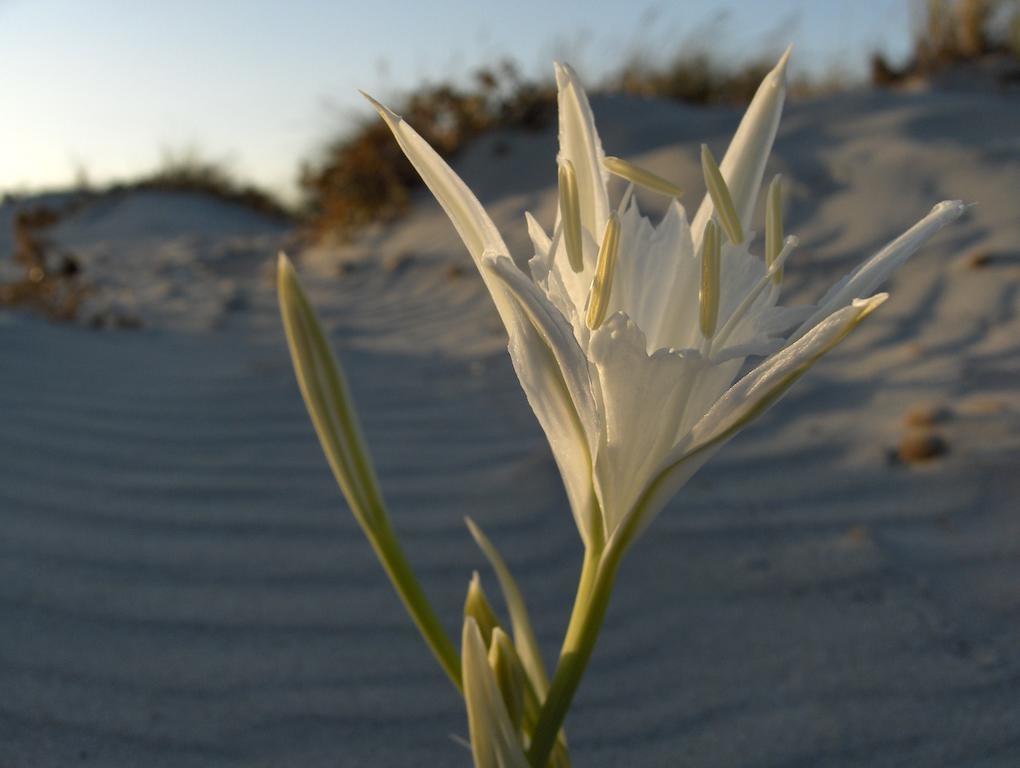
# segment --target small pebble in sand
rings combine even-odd
[[[930,404],[918,404],[911,407],[906,411],[903,417],[903,425],[909,427],[923,427],[928,426],[945,421],[951,416],[949,409],[942,405]]]
[[[943,438],[933,432],[909,432],[901,439],[896,452],[896,458],[900,462],[906,464],[914,464],[929,461],[945,454],[948,450],[948,446]]]
[[[463,264],[450,262],[446,266],[444,272],[447,279],[457,279],[463,277],[467,273]]]
[[[962,263],[968,268],[973,269],[979,269],[988,266],[992,260],[992,254],[987,248],[977,247],[965,254],[962,259]]]
[[[383,267],[385,271],[390,273],[401,272],[410,266],[414,260],[413,254],[401,252],[387,255],[383,261]]]
[[[845,536],[847,542],[854,545],[863,545],[873,541],[873,537],[871,529],[867,525],[859,524],[853,526],[846,531]]]

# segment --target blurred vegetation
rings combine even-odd
[[[361,120],[354,129],[330,143],[318,161],[304,164],[300,174],[300,186],[305,199],[307,217],[313,236],[332,235],[344,238],[369,222],[392,220],[407,209],[411,190],[421,183],[418,175],[404,156],[385,124],[374,115]],[[513,63],[505,62],[497,66],[476,71],[469,86],[463,88],[448,84],[426,86],[396,103],[394,108],[444,157],[450,157],[480,135],[497,128],[537,130],[549,124],[555,112],[556,90],[551,82],[543,83],[524,81]]]
[[[675,58],[665,66],[649,65],[637,57],[626,63],[619,74],[609,80],[607,90],[645,97],[665,99],[694,104],[747,104],[753,96],[762,80],[775,64],[775,59],[753,61],[738,70],[730,70],[720,66],[706,51]]]
[[[73,320],[77,314],[81,301],[89,292],[82,280],[79,262],[73,254],[56,247],[46,236],[46,232],[61,221],[61,214],[51,207],[36,206],[19,212],[13,216],[14,262],[20,269],[20,278],[7,282],[0,282],[0,304],[27,307],[58,321]]]
[[[1014,65],[1020,63],[1020,0],[928,0],[923,5],[912,54],[903,67],[894,67],[880,54],[873,55],[871,64],[872,82],[877,85],[890,85],[905,81],[930,78],[951,69],[995,59]],[[1001,78],[1011,77],[1006,73],[999,73]],[[1016,67],[1010,67],[1015,78]]]
[[[289,222],[296,220],[294,214],[270,194],[254,186],[240,182],[224,164],[204,158],[194,148],[167,150],[154,170],[137,179],[96,188],[90,183],[86,168],[79,167],[74,190],[59,196],[59,202],[23,204],[13,195],[2,200],[16,206],[12,219],[14,279],[0,280],[0,306],[6,305],[27,307],[57,321],[68,321],[77,318],[83,300],[91,293],[78,258],[68,250],[57,245],[49,235],[50,230],[92,204],[126,195],[139,190],[152,190],[203,195],[252,210],[269,217]],[[135,322],[127,318],[115,318],[115,325],[134,327]]]
[[[199,151],[191,147],[164,150],[160,164],[151,172],[131,181],[112,185],[91,194],[102,196],[110,196],[138,190],[154,190],[203,194],[222,201],[242,206],[271,217],[286,220],[293,218],[293,213],[275,197],[265,190],[239,180],[224,163],[203,157]]]

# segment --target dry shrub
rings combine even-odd
[[[87,293],[87,288],[81,279],[79,262],[74,255],[53,245],[44,233],[61,220],[61,213],[51,208],[40,206],[16,212],[13,221],[15,250],[13,256],[23,273],[21,278],[12,282],[0,283],[0,305],[7,305],[28,307],[58,321],[67,321],[75,318],[82,299]]]
[[[910,58],[902,68],[895,68],[880,53],[873,54],[871,62],[872,82],[877,85],[895,84],[908,79],[925,78],[957,65],[979,61],[991,56],[996,56],[1020,59],[1020,0],[926,0]]]
[[[721,104],[742,105],[750,101],[764,77],[775,65],[775,59],[753,61],[738,69],[723,68],[708,53],[700,52],[675,58],[664,66],[659,67],[643,63],[639,58],[626,63],[619,75],[609,81],[609,89],[633,95],[666,99],[680,102],[706,105]]]
[[[305,164],[301,171],[300,184],[305,196],[310,225],[314,235],[330,234],[344,238],[371,221],[392,220],[407,208],[410,191],[419,184],[418,176],[393,140],[387,127],[374,117],[362,121],[352,132],[341,137],[328,146],[319,161]],[[477,71],[469,88],[461,88],[448,84],[428,86],[396,103],[396,108],[443,157],[451,157],[479,135],[497,128],[539,129],[548,123],[554,111],[556,92],[551,83],[537,83],[524,81],[512,63],[505,62],[496,67]]]
[[[292,212],[271,194],[253,185],[239,181],[224,164],[204,158],[192,147],[178,150],[165,150],[160,165],[152,172],[129,182],[113,185],[93,194],[97,196],[119,194],[136,190],[153,190],[196,193],[205,195],[250,209],[269,217],[287,221],[293,218]]]

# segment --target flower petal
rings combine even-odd
[[[557,161],[569,160],[572,164],[576,175],[581,211],[582,226],[596,239],[600,236],[609,213],[608,197],[606,188],[608,175],[603,166],[604,154],[587,97],[575,73],[568,65],[557,62],[555,68],[558,90],[559,132],[560,149]]]
[[[548,258],[551,242],[550,238],[539,223],[530,212],[525,212],[525,218],[529,236],[532,242],[536,257],[544,261]]]
[[[462,674],[471,745],[475,768],[530,768],[522,745],[511,722],[493,672],[488,662],[488,655],[478,627],[473,618],[467,617],[464,622],[462,636]]]
[[[797,330],[791,337],[793,341],[804,335],[813,325],[853,299],[870,294],[878,288],[894,270],[904,263],[927,240],[934,235],[945,225],[959,218],[968,207],[960,201],[944,201],[934,206],[929,214],[834,285],[820,301],[817,309]]]
[[[638,536],[671,498],[709,458],[743,427],[771,407],[810,367],[848,335],[859,322],[886,300],[888,294],[879,294],[867,299],[859,299],[829,316],[798,341],[777,353],[741,378],[694,427],[689,436],[674,448],[649,482],[621,527],[619,535],[627,542]]]
[[[506,256],[487,254],[482,266],[510,297],[516,332],[510,336],[509,352],[524,391],[545,433],[562,476],[573,513],[583,540],[588,543],[595,520],[591,478],[592,458],[599,434],[599,422],[586,359],[575,339],[571,327],[531,280]]]
[[[528,278],[516,268],[498,231],[475,196],[439,155],[401,118],[366,95],[392,132],[402,149],[449,216],[476,264],[508,332],[510,354],[519,378],[553,449],[582,538],[587,537],[592,516],[591,449],[597,436],[596,421],[586,363],[568,325]]]
[[[594,258],[588,269],[581,273],[575,273],[569,266],[562,235],[562,228],[558,227],[552,239],[547,236],[532,215],[525,213],[529,233],[535,252],[527,264],[534,283],[540,287],[548,299],[563,315],[574,329],[578,343],[587,346],[587,329],[583,321],[584,311],[594,269]],[[586,232],[582,232],[582,246],[584,252],[592,252],[595,246]]]
[[[720,165],[720,170],[729,190],[743,229],[749,229],[760,189],[767,159],[776,135],[786,93],[786,68],[791,49],[788,48],[774,68],[765,76],[743,118]],[[710,196],[706,194],[692,224],[695,243],[699,247],[705,226],[714,209]]]
[[[463,181],[421,136],[399,116],[371,97],[363,93],[390,129],[402,150],[449,217],[478,268],[485,251],[508,255],[509,252],[500,234],[481,204]],[[484,271],[480,270],[503,321],[509,330],[507,299],[502,290]]]
[[[681,423],[693,381],[707,364],[700,356],[686,357],[674,351],[662,349],[648,355],[645,335],[637,325],[623,313],[617,313],[605,321],[600,328],[592,333],[589,352],[598,377],[604,428],[595,463],[596,487],[606,523],[606,533],[611,536],[673,445],[676,437],[676,426]]]
[[[638,325],[646,336],[649,352],[663,348],[685,348],[695,346],[696,337],[687,331],[693,323],[696,332],[697,305],[698,263],[694,256],[691,234],[683,207],[674,200],[657,227],[640,213],[637,202],[633,201],[622,213],[620,255],[617,263],[610,312],[622,311]]]

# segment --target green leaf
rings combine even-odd
[[[548,688],[548,679],[522,594],[499,552],[488,538],[471,518],[464,518],[472,536],[492,567],[500,584],[511,620],[515,647],[530,681],[539,697],[544,698]]]

